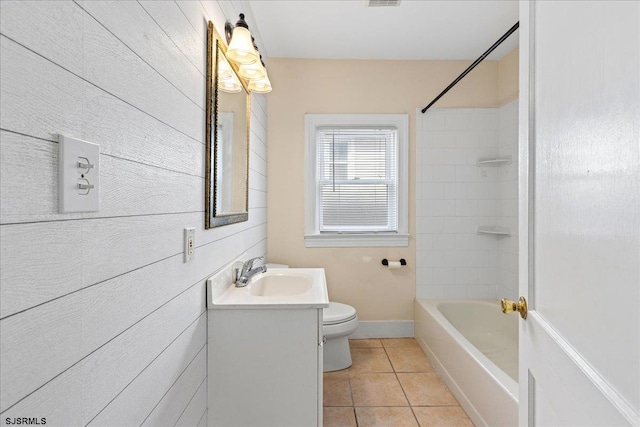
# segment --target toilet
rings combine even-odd
[[[340,370],[350,367],[352,362],[348,338],[357,328],[359,323],[355,309],[351,306],[335,302],[330,302],[328,308],[323,309],[323,334],[326,340],[324,344],[323,357],[323,372],[328,372]]]
[[[323,335],[324,339],[323,356],[323,372],[330,372],[345,369],[352,365],[352,360],[348,340],[348,336],[355,332],[359,324],[355,308],[346,304],[334,302],[330,302],[329,307],[323,309]],[[267,269],[284,268],[288,268],[288,265],[283,264],[267,263]]]

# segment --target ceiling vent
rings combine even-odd
[[[368,5],[368,7],[381,7],[394,6],[398,6],[400,2],[400,0],[369,0]]]

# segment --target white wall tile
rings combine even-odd
[[[433,182],[455,182],[456,178],[457,166],[434,165],[428,169],[432,171],[431,180]]]
[[[440,148],[422,148],[420,151],[420,165],[441,165],[445,164],[445,155],[446,149]]]
[[[416,294],[434,297],[496,298],[498,292],[513,286],[513,269],[517,267],[517,244],[513,244],[514,238],[477,234],[478,225],[517,225],[517,138],[518,120],[517,101],[498,109],[467,108],[453,109],[436,109],[438,115],[430,119],[429,128],[425,127],[425,118],[421,119],[423,126],[417,137],[418,150],[417,221],[420,232],[417,237],[417,262],[420,270]],[[513,155],[512,164],[499,167],[479,167],[475,164],[479,158],[491,158],[500,155]]]
[[[444,200],[435,200],[429,201],[433,209],[434,216],[450,216],[455,215],[456,209],[455,200],[442,199]]]
[[[456,273],[456,279],[457,283],[464,285],[473,285],[478,283],[478,269],[474,268],[463,267],[459,267],[455,269]]]
[[[468,293],[466,285],[450,285],[445,287],[443,291],[446,293],[446,297],[456,299],[467,298]]]
[[[435,284],[440,285],[452,285],[456,283],[456,273],[455,268],[436,267],[432,269],[433,271],[433,280]]]
[[[474,165],[468,166],[470,165],[460,165],[455,167],[455,181],[460,183],[463,182],[476,182],[480,181],[480,175],[479,170],[481,169]]]
[[[448,199],[465,199],[467,196],[468,184],[464,183],[458,183],[452,182],[454,183],[445,183],[443,189],[443,198]]]
[[[417,122],[419,123],[419,130],[426,131],[431,131],[444,130],[446,127],[445,123],[446,113],[443,111],[439,111],[436,109],[430,109],[424,114],[419,110],[417,111],[416,116],[418,118]]]
[[[478,271],[478,282],[481,284],[486,284],[495,285],[498,281],[498,268],[483,268]]]
[[[477,136],[478,134],[478,148],[484,148],[482,149],[498,147],[499,145],[498,134],[496,130],[490,130],[486,131],[478,131]]]
[[[466,165],[468,161],[468,149],[463,149],[453,148],[451,149],[446,149],[445,154],[445,165]]]
[[[436,268],[442,266],[444,261],[444,252],[440,251],[422,251],[420,258],[421,260],[421,267],[429,269]]]
[[[445,251],[458,250],[457,241],[457,234],[437,234],[433,235],[431,240],[433,243],[433,250]]]
[[[478,200],[465,200],[459,199],[455,201],[455,216],[464,216],[466,217],[471,216],[478,216]]]
[[[500,207],[496,200],[486,199],[477,200],[478,204],[478,216],[498,216]]]
[[[460,148],[477,148],[479,145],[479,132],[474,130],[475,131],[467,131],[449,132],[455,136],[455,147]]]
[[[448,131],[430,131],[428,132],[421,132],[422,135],[424,146],[430,148],[455,148],[457,145],[457,133]]]
[[[466,298],[477,299],[496,299],[496,285],[489,285],[481,284],[483,285],[467,286],[466,289],[467,291]]]
[[[437,285],[433,286],[428,286],[422,287],[422,294],[424,298],[442,298],[447,297],[445,293],[445,286],[440,285]]]
[[[437,199],[445,199],[445,184],[441,183],[423,183],[421,186],[421,199],[426,199],[430,200]]]
[[[420,222],[422,228],[421,232],[425,234],[429,234],[440,233],[444,232],[445,228],[445,221],[448,217],[423,217]]]

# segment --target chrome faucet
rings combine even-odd
[[[267,266],[263,265],[255,268],[252,267],[255,261],[263,259],[263,256],[259,257],[253,258],[243,263],[242,269],[236,269],[236,278],[234,282],[236,287],[246,287],[251,277],[258,273],[263,273],[267,271]]]

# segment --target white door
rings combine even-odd
[[[520,321],[520,425],[539,426],[613,426],[640,425],[640,65],[640,5],[639,1],[553,1],[521,2],[520,19],[520,124],[521,165],[520,290],[529,305],[528,319]]]

